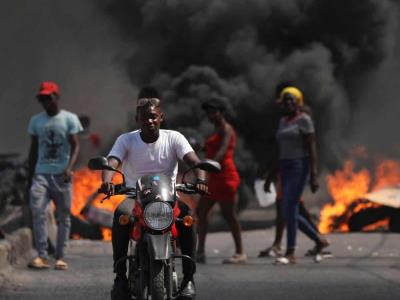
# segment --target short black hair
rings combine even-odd
[[[151,86],[146,86],[142,88],[141,88],[140,92],[139,90],[138,98],[156,98],[160,99],[160,95],[157,89]]]
[[[226,108],[226,104],[225,103],[220,97],[214,96],[209,99],[209,100],[202,104],[202,109],[204,110],[211,109],[215,109],[221,112],[225,112]]]

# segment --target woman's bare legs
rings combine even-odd
[[[235,246],[236,252],[238,254],[244,254],[241,233],[241,229],[240,224],[237,217],[235,209],[237,195],[235,196],[235,200],[234,202],[230,201],[220,201],[219,203],[221,210],[221,212],[224,218],[227,222],[230,228],[233,238]]]

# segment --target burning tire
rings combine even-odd
[[[398,208],[393,214],[389,221],[389,230],[392,232],[400,233],[400,211]]]
[[[351,216],[348,221],[349,231],[355,232],[362,231],[364,227],[371,225],[389,218],[391,219],[395,209],[390,207],[384,206],[380,206],[378,207],[374,207],[366,208],[352,215]]]

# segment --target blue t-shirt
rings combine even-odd
[[[69,136],[79,133],[83,129],[76,114],[61,109],[58,114],[54,116],[50,116],[45,112],[40,113],[32,117],[29,124],[28,129],[29,134],[38,137],[38,157],[35,169],[35,174],[59,174],[63,173],[67,166],[70,158],[70,151]]]

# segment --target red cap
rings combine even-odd
[[[53,94],[53,93],[58,95],[60,94],[58,85],[56,83],[49,81],[45,81],[40,84],[39,93],[38,91],[38,96],[41,95],[49,95]]]

